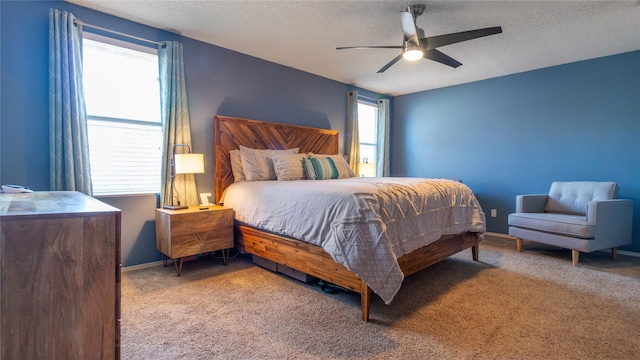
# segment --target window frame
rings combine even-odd
[[[373,119],[366,119],[369,120],[373,120],[374,132],[374,138],[375,142],[372,143],[368,142],[363,142],[361,136],[359,136],[359,149],[360,157],[359,161],[361,165],[366,157],[368,163],[374,162],[373,163],[377,162],[377,157],[379,152],[379,148],[380,144],[378,143],[379,137],[378,131],[379,129],[379,123],[378,108],[377,103],[360,98],[359,97],[357,101],[358,111],[358,124],[359,134],[362,134],[361,127],[362,122],[361,121],[362,112],[360,106],[366,106],[370,107],[374,110]],[[363,146],[368,147],[372,147],[376,150],[373,159],[368,156],[363,156]],[[377,176],[377,172],[372,176]]]
[[[94,189],[94,196],[105,197],[117,197],[147,195],[159,195],[161,192],[161,184],[162,176],[161,172],[162,162],[162,135],[163,129],[160,109],[158,109],[158,117],[157,121],[143,120],[94,115],[90,115],[87,107],[87,125],[89,136],[90,163],[92,175],[92,181]],[[152,128],[160,133],[159,138],[156,139],[160,148],[158,149],[159,157],[157,164],[157,179],[153,180],[155,190],[141,188],[135,189],[131,192],[125,191],[121,188],[102,192],[96,192],[95,187],[94,168],[91,157],[91,132],[90,128],[92,122],[102,123],[107,122],[113,123],[115,128],[119,125],[129,125]],[[130,50],[137,51],[153,55],[157,57],[158,53],[157,49],[153,47],[145,46],[139,44],[85,31],[83,34],[83,49],[85,39],[110,45],[119,47]],[[160,94],[158,89],[158,98],[159,100]],[[158,99],[158,107],[160,103]]]

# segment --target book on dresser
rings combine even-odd
[[[0,319],[0,359],[120,359],[120,259],[121,213],[118,209],[78,192],[37,192],[0,195],[0,294],[1,298]]]

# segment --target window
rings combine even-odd
[[[377,163],[378,133],[378,110],[376,104],[359,101],[358,104],[358,121],[360,159],[360,175],[370,177],[376,176],[376,171],[375,164]]]
[[[85,32],[83,44],[83,58],[85,97],[88,120],[88,130],[91,171],[94,195],[159,193],[161,185],[162,133],[157,50]]]

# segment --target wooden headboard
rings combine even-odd
[[[214,165],[215,201],[218,203],[225,189],[234,182],[230,160],[230,150],[239,149],[240,145],[256,149],[286,149],[299,147],[299,153],[338,154],[338,131],[268,122],[223,116],[214,116]]]

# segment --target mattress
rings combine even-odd
[[[228,186],[223,198],[224,205],[234,209],[237,221],[259,229],[290,237],[322,247],[333,259],[354,273],[389,305],[402,283],[404,276],[396,260],[403,255],[437,240],[443,235],[456,234],[467,231],[481,233],[485,231],[485,215],[473,193],[466,185],[457,181],[442,179],[403,178],[352,178],[329,180],[269,181],[239,182]]]

